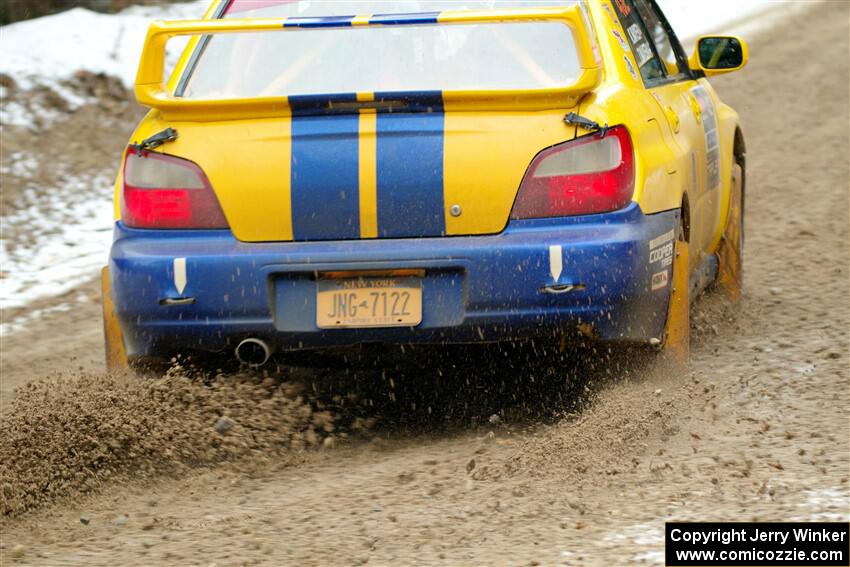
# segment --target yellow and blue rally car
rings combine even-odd
[[[654,345],[687,356],[688,299],[716,280],[736,301],[740,291],[745,150],[738,114],[720,101],[705,76],[741,69],[747,62],[747,47],[738,37],[701,37],[689,58],[654,0],[402,1],[217,0],[201,21],[153,22],[148,33],[135,84],[137,101],[151,109],[130,138],[116,183],[114,244],[103,277],[107,356],[109,367],[190,351],[233,352],[242,362],[260,366],[275,352],[361,343],[446,343],[496,341],[538,336],[586,336],[605,341]],[[175,69],[165,77],[166,42],[181,35],[190,39]]]

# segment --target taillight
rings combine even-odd
[[[123,176],[123,187],[120,204],[122,221],[127,227],[166,229],[202,229],[227,228],[228,224],[215,194],[206,176],[198,165],[190,161],[164,154],[142,150],[141,154],[131,147],[126,154]]]
[[[542,218],[609,212],[623,208],[630,202],[634,189],[634,161],[633,148],[629,134],[624,126],[610,128],[603,137],[596,133],[555,146],[542,152],[534,159],[521,184],[511,216],[512,219]]]

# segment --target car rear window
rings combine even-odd
[[[339,27],[329,28],[315,27],[284,31],[224,34],[207,37],[179,95],[189,98],[242,98],[360,92],[452,91],[556,88],[574,83],[581,71],[571,30],[562,22],[507,22],[441,25],[433,24]],[[226,18],[315,17],[386,14],[429,14],[433,17],[441,10],[568,5],[572,2],[432,2],[418,1],[396,2],[283,2],[271,0],[232,0],[222,16]]]

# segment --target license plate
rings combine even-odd
[[[414,326],[422,321],[422,295],[420,278],[377,277],[373,278],[362,277],[341,279],[321,279],[317,281],[317,327],[322,328],[347,328],[370,327]]]

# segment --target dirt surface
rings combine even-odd
[[[31,385],[3,408],[0,465],[4,518],[1,522],[3,565],[618,565],[663,562],[664,520],[847,520],[850,513],[850,242],[848,231],[850,5],[830,1],[751,40],[751,64],[744,72],[713,80],[723,99],[743,115],[748,152],[747,236],[744,303],[734,310],[716,293],[701,298],[692,321],[692,371],[682,376],[648,360],[585,350],[558,356],[528,347],[480,352],[447,350],[439,356],[395,352],[350,371],[285,369],[273,378],[226,376],[204,386],[178,375],[140,382],[67,371],[70,356],[98,358],[96,305],[74,314],[52,313],[3,341],[3,382]],[[35,339],[57,333],[67,319],[72,334],[54,352]],[[329,412],[320,425],[302,417],[309,409]],[[215,430],[221,415],[232,415],[233,428],[224,433]],[[113,472],[99,476],[85,462],[101,462]],[[232,430],[236,450],[218,450]],[[313,446],[291,440],[313,430]],[[788,62],[806,61],[789,73]],[[290,388],[312,393],[300,399]],[[90,460],[100,447],[102,461]]]
[[[0,316],[3,323],[21,320],[26,321],[20,330],[0,337],[0,413],[4,413],[14,398],[14,390],[36,379],[70,370],[102,373],[104,362],[102,326],[97,323],[101,313],[99,280],[93,280],[86,284],[58,297],[36,300],[26,307],[4,310]],[[72,305],[69,310],[54,310],[55,305]],[[32,318],[32,311],[40,312],[37,317]]]
[[[65,100],[46,87],[29,90],[21,90],[11,77],[0,73],[0,84],[7,90],[3,105],[13,104],[24,108],[34,119],[29,127],[3,124],[0,152],[0,232],[7,246],[6,253],[15,254],[18,245],[30,251],[34,239],[48,236],[53,227],[32,224],[42,219],[25,214],[21,223],[6,220],[30,207],[44,211],[56,206],[54,191],[65,191],[67,203],[94,199],[89,181],[94,177],[110,180],[114,178],[116,166],[134,125],[145,112],[116,78],[80,71],[65,87],[82,100],[94,101],[72,109]],[[103,369],[102,330],[95,322],[100,312],[100,280],[93,273],[91,281],[57,296],[34,300],[25,306],[0,310],[0,321],[5,326],[16,327],[16,332],[0,335],[0,411],[9,404],[14,389],[36,377],[71,369],[79,371],[99,371]],[[60,212],[47,212],[50,221],[59,224],[63,219]],[[67,179],[84,179],[84,183],[68,187]],[[5,263],[0,269],[0,283],[8,275]]]

